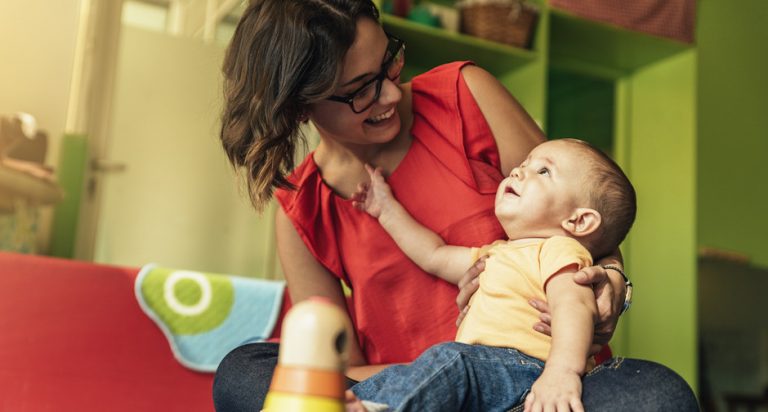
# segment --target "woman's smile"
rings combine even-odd
[[[394,114],[396,110],[396,106],[394,106],[387,111],[376,116],[374,116],[365,120],[366,123],[374,125],[385,121],[391,118]]]

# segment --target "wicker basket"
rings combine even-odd
[[[462,32],[476,37],[525,48],[530,46],[538,16],[538,10],[520,0],[467,0],[456,5],[460,11]]]

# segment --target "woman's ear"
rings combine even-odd
[[[596,231],[599,227],[602,221],[600,213],[593,209],[589,208],[577,208],[570,217],[561,223],[562,228],[575,237],[581,237],[586,236]]]

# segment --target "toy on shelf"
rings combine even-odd
[[[278,362],[264,406],[264,412],[343,412],[345,408],[344,396],[346,388],[344,372],[348,362],[348,339],[352,336],[348,318],[343,310],[326,299],[313,297],[292,307],[285,317],[283,324]]]

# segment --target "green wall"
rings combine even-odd
[[[699,160],[698,212],[699,245],[743,253],[755,264],[768,268],[768,221],[764,211],[768,202],[768,169],[765,165],[768,157],[768,35],[768,4],[763,0],[701,0],[699,5],[697,36],[699,59],[698,98]]]

